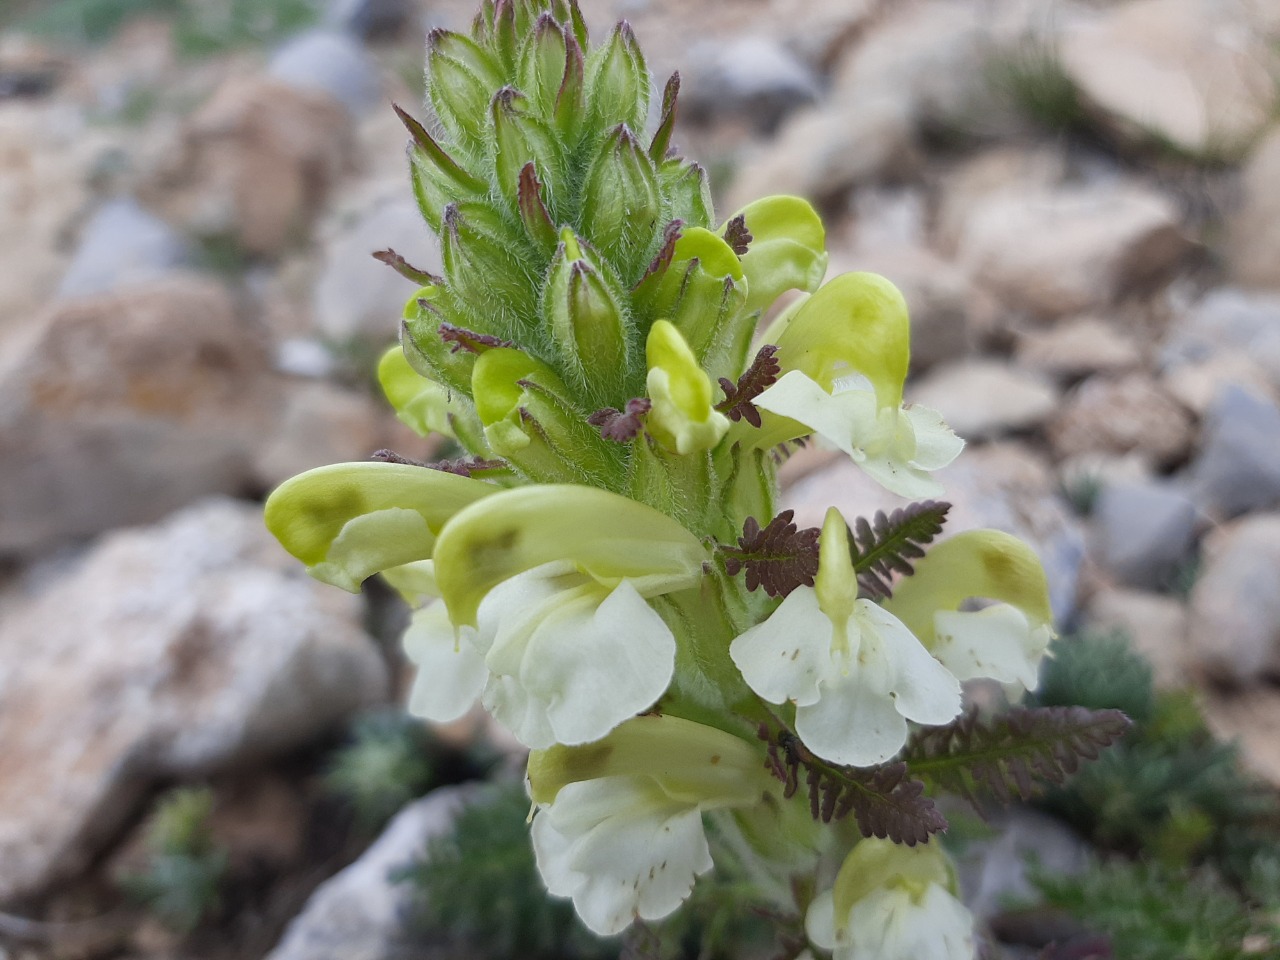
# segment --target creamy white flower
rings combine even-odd
[[[901,582],[885,606],[910,628],[942,664],[960,680],[986,678],[1032,690],[1037,686],[1039,666],[1054,635],[1046,575],[1037,556],[1025,543],[999,530],[966,531],[933,546],[915,565],[915,573]],[[959,609],[974,598],[999,602],[976,611]]]
[[[936,411],[916,405],[882,407],[873,389],[852,379],[837,383],[831,393],[805,374],[795,370],[788,372],[753,401],[757,407],[798,422],[846,453],[871,477],[890,491],[909,498],[936,496],[944,489],[929,473],[951,464],[964,446]]]
[[[535,816],[532,833],[537,865],[550,894],[573,898],[575,909],[589,929],[602,936],[622,932],[636,917],[654,921],[671,913],[690,895],[696,877],[709,871],[713,865],[698,806],[670,799],[651,778],[640,776],[616,776],[565,785],[554,803]]]
[[[477,628],[452,626],[441,603],[417,613],[405,638],[406,650],[419,669],[410,704],[413,711],[436,721],[457,718],[480,696],[486,708],[524,744],[533,748],[591,742],[652,704],[666,689],[674,670],[675,640],[668,626],[626,579],[611,590],[576,572],[572,564],[561,560],[519,574],[494,587],[480,603]]]
[[[856,599],[857,585],[849,557],[847,527],[837,511],[831,509],[824,524],[820,545],[820,567],[815,587],[797,586],[765,621],[741,634],[730,646],[730,655],[753,691],[771,703],[796,703],[796,732],[809,749],[836,763],[868,766],[889,759],[905,744],[908,720],[929,724],[949,723],[961,709],[959,682],[894,615],[868,600]]]
[[[539,809],[533,821],[532,835],[538,868],[551,894],[572,897],[576,911],[588,927],[602,936],[618,933],[636,919],[656,920],[672,912],[689,896],[696,878],[713,867],[702,818],[703,811],[752,808],[779,787],[764,771],[756,745],[718,729],[672,716],[641,716],[625,722],[601,741],[581,748],[560,746],[530,754],[529,790]]]
[[[833,951],[833,960],[972,960],[975,954],[972,916],[949,889],[953,884],[950,865],[935,843],[910,848],[883,840],[869,839],[860,841],[843,864],[834,887],[815,898],[806,916],[806,933],[813,944]]]

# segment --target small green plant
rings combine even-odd
[[[538,875],[525,821],[530,801],[519,784],[493,784],[461,811],[449,833],[432,841],[422,859],[399,872],[397,880],[412,885],[417,892],[411,922],[425,932],[445,934],[451,941],[476,948],[481,955],[498,960],[592,960],[617,957],[619,943],[596,940],[579,922],[569,901],[550,899]]]
[[[1085,114],[1078,90],[1061,65],[1056,49],[1042,39],[1028,38],[1019,45],[996,54],[987,62],[988,80],[993,89],[1005,96],[1020,115],[1044,130],[1052,132],[1071,132],[1085,124]]]
[[[1274,929],[1210,871],[1191,871],[1147,863],[1113,861],[1095,863],[1076,877],[1033,874],[1033,881],[1050,905],[1065,910],[1093,929],[1109,936],[1116,960],[1256,960],[1261,957],[1276,958],[1280,945],[1272,936]]]
[[[147,866],[142,872],[126,876],[121,882],[125,892],[141,902],[168,927],[178,933],[189,933],[218,908],[227,864],[227,852],[216,844],[209,829],[209,820],[214,804],[213,792],[207,788],[185,787],[172,790],[159,801],[151,817],[146,836]]]
[[[432,785],[436,777],[434,757],[436,747],[422,722],[396,711],[379,711],[361,717],[354,725],[350,742],[335,751],[325,776],[325,784],[328,790],[345,801],[353,809],[359,829],[375,831],[411,800],[423,795]]]

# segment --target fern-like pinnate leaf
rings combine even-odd
[[[912,774],[931,786],[959,793],[977,807],[980,794],[989,794],[1006,805],[1016,797],[1029,799],[1038,782],[1060,784],[1086,760],[1096,759],[1102,749],[1118,741],[1131,725],[1129,719],[1119,710],[1091,710],[1081,707],[1015,707],[998,716],[983,718],[973,711],[945,726],[921,728],[910,740],[903,757]]]
[[[939,501],[920,501],[895,510],[888,515],[878,510],[873,519],[857,518],[851,530],[850,547],[853,564],[862,590],[871,597],[886,598],[892,596],[892,579],[895,574],[911,575],[914,569],[912,562],[924,556],[924,547],[941,533],[951,504]]]
[[[747,518],[737,547],[721,545],[726,571],[731,577],[745,569],[747,590],[753,591],[762,586],[770,597],[784,597],[799,586],[813,586],[818,569],[818,528],[798,529],[793,521],[794,510],[787,510],[780,513],[762,528],[754,517]]]

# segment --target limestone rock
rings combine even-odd
[[[1056,324],[1048,329],[1026,331],[1019,337],[1016,356],[1019,366],[1064,378],[1080,378],[1094,374],[1114,374],[1126,372],[1139,366],[1142,361],[1142,349],[1133,338],[1116,329],[1114,325],[1098,318],[1086,316]]]
[[[304,235],[338,177],[351,166],[353,155],[352,121],[343,105],[326,93],[300,89],[281,80],[263,77],[242,77],[229,79],[184,125],[174,148],[147,188],[143,199],[152,203],[168,218],[198,235],[230,239],[247,253],[266,256],[278,255],[286,245]]]
[[[943,364],[933,369],[909,390],[909,399],[940,412],[946,421],[959,436],[968,440],[985,439],[1035,427],[1046,420],[1057,406],[1058,394],[1056,389],[1037,375],[995,360],[971,360]]]
[[[1202,700],[1208,726],[1219,740],[1238,742],[1242,760],[1247,767],[1276,787],[1280,787],[1280,690],[1271,686],[1260,686],[1221,694],[1208,693]]]
[[[1130,293],[1147,288],[1167,278],[1190,246],[1179,226],[1177,209],[1165,196],[1136,183],[1102,181],[1097,183],[1066,185],[1048,189],[1015,185],[991,193],[975,206],[958,231],[958,260],[1008,306],[1045,319],[1099,309]]]
[[[260,432],[274,417],[274,386],[267,349],[251,324],[238,316],[225,289],[205,279],[179,274],[164,281],[104,296],[59,302],[34,319],[19,342],[10,343],[0,367],[0,553],[26,551],[122,525],[151,521],[203,495],[241,490],[250,476],[250,458]]]
[[[740,113],[762,130],[771,130],[784,115],[795,108],[816,101],[820,94],[818,79],[813,70],[773,37],[759,34],[749,34],[737,37],[703,41],[692,46],[687,55],[693,69],[682,72],[681,108],[685,115],[710,119]]]
[[[1188,634],[1189,611],[1184,603],[1172,596],[1127,588],[1104,588],[1089,598],[1083,621],[1089,628],[1104,631],[1121,630],[1129,639],[1133,647],[1152,665],[1156,685],[1172,689],[1186,687],[1191,681],[1188,671]]]
[[[0,629],[0,755],[4,767],[0,789],[0,901],[27,895],[81,869],[115,834],[147,789],[159,780],[196,776],[305,743],[361,708],[385,698],[389,679],[381,656],[360,625],[360,599],[314,582],[275,543],[262,526],[260,507],[217,499],[191,508],[158,526],[113,533],[88,553],[77,567],[38,592],[14,602]]]
[[[1235,386],[1229,386],[1220,393],[1207,415],[1200,452],[1190,469],[1190,487],[1193,497],[1207,511],[1228,517],[1255,510],[1268,508],[1280,501],[1280,408],[1272,401]]]
[[[421,854],[432,838],[448,832],[457,813],[474,790],[460,787],[439,789],[403,809],[368,850],[357,861],[319,887],[266,960],[456,960],[456,953],[431,949],[407,941],[404,929],[405,913],[411,902],[412,886],[392,884],[389,874]]]
[[[357,341],[382,349],[397,341],[405,303],[418,287],[372,256],[372,252],[392,248],[416,267],[438,275],[442,273],[440,243],[424,222],[401,177],[392,183],[374,185],[362,191],[324,227],[323,264],[314,290],[313,315],[317,330],[330,341],[344,345]]]
[[[1226,260],[1235,279],[1245,285],[1280,290],[1280,196],[1275,189],[1275,184],[1280,181],[1280,129],[1267,136],[1250,155],[1244,169],[1240,203],[1226,221]]]
[[[303,91],[310,91],[326,95],[340,103],[354,116],[359,116],[377,105],[381,98],[381,84],[376,63],[354,38],[342,32],[318,29],[305,32],[288,40],[276,51],[268,65],[268,75]]]
[[[1138,0],[1110,7],[1097,18],[1072,20],[1065,28],[1059,42],[1062,66],[1090,106],[1100,113],[1120,135],[1140,142],[1165,141],[1192,155],[1213,159],[1233,156],[1250,143],[1272,118],[1276,101],[1275,76],[1280,60],[1253,26],[1242,4],[1231,0]]]
[[[1191,593],[1190,651],[1195,666],[1213,679],[1235,683],[1247,683],[1280,667],[1280,514],[1255,515],[1211,534],[1205,541],[1202,572]]]
[[[1280,296],[1223,286],[1178,312],[1159,355],[1167,380],[1203,411],[1208,406],[1216,387],[1236,382],[1264,395],[1280,386]]]
[[[978,841],[960,855],[958,865],[966,904],[978,917],[987,918],[997,913],[1009,900],[1024,901],[1033,899],[1038,893],[1028,877],[1030,862],[1056,877],[1073,876],[1086,868],[1090,851],[1089,844],[1056,818],[1029,808],[1015,806],[997,815],[991,824],[996,834],[991,838]]]
[[[1182,493],[1165,485],[1151,484],[1106,485],[1099,495],[1092,514],[1094,541],[1099,561],[1106,570],[1124,584],[1155,589],[1168,586],[1191,557],[1195,542],[1198,512],[1192,502]]]
[[[106,202],[88,221],[81,232],[78,248],[59,284],[58,293],[64,296],[84,296],[103,293],[136,283],[153,280],[176,268],[189,264],[191,252],[185,238],[166,223],[127,197]]]
[[[1194,438],[1194,425],[1190,414],[1150,378],[1136,373],[1117,379],[1091,378],[1067,396],[1058,415],[1049,423],[1048,434],[1055,453],[1062,458],[1085,453],[1121,454],[1137,451],[1158,464],[1175,463],[1187,455]]]

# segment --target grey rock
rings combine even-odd
[[[1204,428],[1200,453],[1190,468],[1190,489],[1193,497],[1204,510],[1227,517],[1270,507],[1280,501],[1280,406],[1238,387],[1224,388],[1209,411]]]
[[[1046,189],[1034,184],[1010,184],[977,202],[958,231],[958,260],[974,272],[974,277],[1010,307],[1047,319],[1098,309],[1134,291],[1149,288],[1169,278],[1191,245],[1180,228],[1177,207],[1166,197],[1139,183],[1101,181],[1094,183],[1063,185]]]
[[[102,293],[135,283],[150,280],[190,262],[191,252],[189,244],[181,234],[130,198],[122,197],[106,202],[86,223],[80,236],[78,246],[59,284],[58,293],[63,296],[76,296]]]
[[[1068,394],[1046,430],[1055,455],[1063,459],[1084,454],[1121,455],[1136,452],[1157,465],[1175,464],[1184,459],[1190,450],[1195,436],[1195,425],[1191,414],[1156,382],[1146,375],[1136,372],[1118,378],[1092,377]]]
[[[156,527],[115,532],[89,551],[77,568],[11,605],[0,628],[0,752],[7,765],[0,792],[0,901],[34,893],[80,869],[111,840],[148,789],[159,781],[195,777],[307,743],[361,708],[386,699],[389,684],[384,660],[360,624],[360,598],[314,583],[264,530],[259,506],[217,499],[192,507]]]
[[[345,216],[335,218],[338,222],[326,226],[322,232],[330,234],[323,242],[323,265],[314,293],[313,314],[318,332],[326,339],[343,345],[359,340],[373,347],[384,347],[396,342],[405,302],[414,294],[417,286],[371,256],[374,251],[392,247],[416,267],[439,275],[442,271],[439,242],[423,220],[414,202],[398,181],[391,189],[366,191],[359,210],[349,222]]]
[[[1058,406],[1058,389],[1038,375],[995,360],[968,360],[937,365],[908,391],[911,401],[939,411],[955,432],[963,438],[973,440],[996,437],[1037,426],[1045,421]]]
[[[975,843],[958,857],[962,892],[967,906],[979,918],[988,918],[1000,912],[1008,901],[1035,901],[1039,895],[1029,879],[1029,866],[1033,865],[1052,876],[1072,876],[1081,873],[1089,859],[1090,846],[1060,821],[1045,814],[1023,807],[1012,807],[991,824],[997,832],[995,837]]]
[[[323,92],[345,106],[353,116],[360,116],[379,104],[383,87],[375,62],[356,40],[342,32],[318,29],[303,33],[289,40],[276,51],[268,66],[268,75],[298,89]]]
[[[394,37],[408,26],[417,10],[411,0],[334,0],[326,13],[326,21],[347,31],[363,40],[376,40]]]
[[[1190,616],[1188,606],[1176,597],[1139,590],[1105,587],[1094,593],[1089,599],[1083,618],[1087,627],[1101,631],[1122,631],[1129,639],[1133,648],[1145,657],[1152,666],[1156,684],[1165,688],[1185,688],[1189,683],[1188,628]]]
[[[1280,385],[1280,296],[1227,287],[1215,290],[1181,313],[1172,326],[1161,352],[1161,364],[1169,371],[1185,365],[1203,364],[1225,353],[1243,354],[1269,374],[1272,384]]]
[[[1106,570],[1124,584],[1155,589],[1168,586],[1175,575],[1189,560],[1195,545],[1198,511],[1192,502],[1180,491],[1157,484],[1123,484],[1104,486],[1096,501],[1092,518],[1094,541],[1099,561]]]
[[[1020,366],[1065,378],[1076,378],[1098,373],[1115,374],[1138,368],[1142,360],[1142,350],[1134,339],[1119,330],[1112,323],[1086,316],[1056,324],[1048,329],[1024,331],[1018,341],[1016,358]]]
[[[202,496],[242,491],[252,479],[252,458],[264,426],[274,418],[280,382],[270,368],[269,349],[255,323],[238,314],[226,288],[208,279],[178,272],[165,279],[104,295],[58,301],[30,320],[21,342],[9,343],[0,358],[0,553],[27,553],[122,525],[150,522]]]
[[[1240,684],[1248,683],[1280,668],[1280,514],[1255,515],[1211,534],[1205,541],[1202,572],[1190,596],[1191,619],[1189,630],[1191,663],[1211,679]]]
[[[475,790],[464,787],[439,789],[401,810],[379,838],[358,860],[316,889],[299,916],[294,919],[267,960],[456,960],[456,952],[410,943],[405,932],[405,914],[412,903],[412,886],[392,883],[389,874],[423,854],[428,841],[449,831],[456,815]]]
[[[691,115],[712,118],[729,114],[742,114],[763,130],[771,130],[785,114],[797,107],[816,101],[820,94],[819,80],[814,71],[774,38],[760,35],[750,35],[733,39],[701,42],[690,50],[688,60],[695,68],[682,78],[681,107]]]

